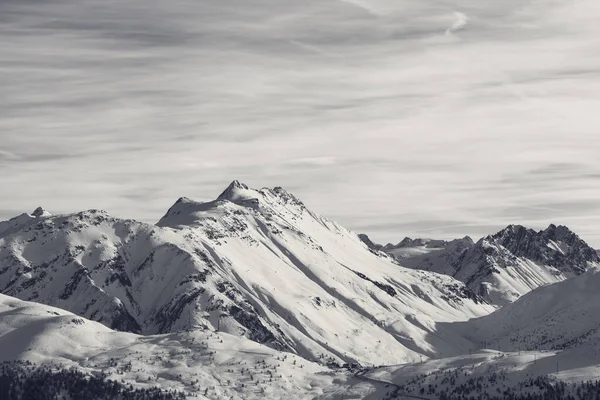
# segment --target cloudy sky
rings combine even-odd
[[[551,222],[569,225],[591,244],[600,246],[600,1],[594,0],[273,0],[1,0],[0,11],[0,220],[42,205],[54,214],[101,207],[114,215],[155,222],[179,196],[211,200],[235,178],[255,187],[282,185],[297,195],[311,208],[381,242],[398,241],[406,235],[447,238],[465,235],[481,236],[514,222],[541,229]]]

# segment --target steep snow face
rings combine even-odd
[[[472,290],[493,304],[501,306],[511,303],[524,294],[538,287],[557,282],[584,272],[590,267],[600,265],[600,258],[595,250],[590,247],[580,238],[566,227],[551,225],[545,230],[537,232],[518,225],[510,225],[498,233],[482,238],[476,244],[468,237],[448,242],[425,239],[405,239],[396,246],[386,246],[382,249],[392,255],[406,267],[436,272],[450,275],[463,282]]]
[[[209,238],[213,245],[213,256],[226,263],[231,275],[229,281],[268,321],[282,331],[284,343],[303,342],[307,350],[316,345],[346,360],[352,352],[375,354],[379,357],[410,359],[421,353],[433,356],[445,351],[449,343],[436,345],[429,344],[436,320],[461,319],[476,314],[487,313],[492,309],[460,284],[441,275],[403,269],[384,254],[368,249],[355,234],[327,219],[310,212],[300,200],[281,188],[254,190],[234,181],[215,202],[198,203],[185,199],[178,201],[159,222],[159,226],[177,229],[187,236]],[[394,356],[384,354],[389,345],[398,350]],[[363,361],[374,358],[362,356],[351,359]]]
[[[447,276],[402,268],[389,256],[367,248],[354,233],[309,211],[302,202],[281,188],[255,190],[234,181],[215,202],[201,203],[184,198],[178,200],[156,226],[114,218],[101,211],[93,210],[71,215],[38,218],[0,235],[0,291],[13,296],[61,307],[116,329],[151,334],[206,327],[227,332],[320,361],[354,361],[377,364],[413,360],[422,355],[436,357],[454,351],[457,345],[451,337],[443,338],[436,334],[436,323],[462,320],[490,313],[494,308],[484,303],[461,283]]]
[[[594,268],[581,275],[555,284],[535,289],[518,300],[488,316],[470,321],[460,325],[467,336],[475,342],[486,342],[494,347],[509,351],[522,350],[558,350],[590,344],[594,347],[600,342],[600,323],[598,319],[600,308],[598,288],[600,284],[600,270]]]

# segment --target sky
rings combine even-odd
[[[513,222],[540,229],[551,223],[568,225],[593,246],[600,247],[600,1],[592,0],[132,0],[0,0],[0,220],[41,206],[56,214],[99,208],[117,216],[155,223],[181,195],[203,201],[213,199],[235,178],[254,188],[284,186],[315,211],[379,242],[399,242],[404,236],[446,238],[487,235]]]

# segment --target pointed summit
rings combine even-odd
[[[248,186],[242,183],[237,180],[233,180],[230,184],[218,197],[217,200],[228,200],[232,201],[240,192],[244,191],[249,190]]]
[[[38,207],[33,211],[31,215],[34,217],[38,218],[51,216],[51,214],[43,208],[42,207]]]
[[[540,232],[553,240],[566,241],[570,243],[577,241],[582,241],[574,232],[570,230],[567,226],[561,225],[550,224],[546,230]]]
[[[375,243],[365,234],[358,234],[358,236],[361,241],[366,244],[368,248],[375,250],[380,250],[384,247],[383,246]]]

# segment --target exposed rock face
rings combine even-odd
[[[492,303],[498,305],[504,305],[513,301],[535,288],[560,281],[587,271],[591,266],[600,265],[600,258],[597,252],[565,226],[556,226],[552,224],[545,230],[537,231],[518,225],[510,225],[498,233],[484,237],[475,243],[468,237],[447,242],[438,240],[406,238],[395,246],[387,246],[382,249],[394,256],[403,266],[446,274],[461,280],[473,291]]]
[[[34,217],[38,218],[43,217],[47,217],[51,216],[51,214],[41,207],[37,207],[31,215]]]
[[[366,234],[359,234],[358,236],[362,242],[366,244],[370,249],[378,251],[383,249],[383,247],[382,245],[376,244],[373,242],[371,240]]]
[[[519,225],[512,225],[492,236],[493,240],[507,249],[516,256],[526,258],[544,265],[549,265],[556,268],[562,272],[570,274],[580,274],[586,271],[589,263],[600,263],[600,258],[594,249],[587,245],[587,243],[565,226],[556,226],[552,223],[547,229],[537,232]]]

